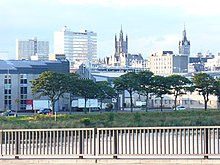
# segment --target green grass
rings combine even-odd
[[[32,129],[55,128],[84,128],[117,127],[143,127],[176,126],[216,126],[220,125],[220,111],[214,110],[203,111],[185,111],[163,112],[141,112],[125,113],[121,112],[113,113],[114,112],[106,113],[102,113],[80,114],[73,114],[57,115],[56,122],[54,116],[50,117],[46,115],[23,116],[15,117],[0,117],[0,129]]]

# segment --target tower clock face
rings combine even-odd
[[[187,45],[187,41],[186,42],[185,40],[184,45]]]

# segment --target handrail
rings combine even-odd
[[[76,128],[54,129],[27,129],[5,130],[0,130],[0,155],[5,156],[15,156],[15,158],[19,158],[19,156],[44,156],[46,155],[51,156],[55,155],[70,156],[77,156],[82,159],[85,156],[111,156],[116,159],[119,156],[132,156],[136,155],[151,156],[203,156],[207,159],[209,155],[220,156],[220,138],[219,134],[220,130],[220,126],[201,126],[197,127],[137,127],[115,128]]]

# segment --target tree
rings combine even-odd
[[[174,96],[174,106],[176,111],[177,101],[177,97],[181,95],[186,94],[187,88],[188,90],[190,83],[191,85],[191,81],[187,78],[183,76],[179,75],[172,75],[167,77],[168,79],[168,81],[170,85],[170,94],[173,94]]]
[[[58,73],[46,71],[47,72],[44,72],[37,78],[31,82],[33,86],[32,87],[32,93],[34,94],[38,93],[39,95],[36,97],[39,98],[43,96],[48,96],[49,100],[50,99],[52,106],[52,113],[54,113],[55,102],[66,92],[67,82],[67,77],[66,75],[62,73]]]
[[[152,93],[152,86],[153,72],[149,71],[142,71],[138,73],[137,72],[137,76],[138,82],[137,80],[138,86],[138,92],[147,98],[145,100],[146,102],[146,113],[148,110],[148,106],[149,94]]]
[[[214,93],[217,97],[218,105],[217,106],[219,110],[220,102],[220,78],[216,78],[214,82]]]
[[[137,74],[134,72],[129,72],[125,74],[120,76],[119,78],[113,80],[114,86],[115,84],[115,89],[121,91],[119,90],[123,91],[121,90],[127,90],[130,96],[131,112],[133,112],[133,94],[137,89]]]
[[[86,113],[86,104],[88,99],[91,98],[96,98],[97,96],[97,85],[92,80],[88,79],[80,79],[77,85],[77,93],[78,95],[83,97],[85,101],[84,104],[84,110]]]
[[[70,112],[71,114],[72,102],[72,96],[76,95],[78,92],[77,84],[79,83],[79,76],[77,74],[73,73],[69,73],[68,76],[68,87],[66,92],[70,94]]]
[[[209,95],[214,93],[214,78],[208,74],[206,73],[197,73],[192,76],[192,81],[194,84],[196,91],[198,91],[199,94],[203,96],[204,102],[204,109],[207,110],[207,104],[209,100]]]
[[[114,84],[113,88],[116,94],[116,111],[118,111],[120,106],[119,103],[119,96],[123,91],[124,93],[124,89],[123,89],[121,84],[123,84],[122,80],[120,77],[115,79],[114,78],[113,83]],[[123,103],[124,105],[124,102]]]
[[[160,98],[160,102],[161,104],[160,107],[162,112],[163,108],[163,95],[171,93],[168,91],[170,90],[169,81],[167,77],[157,75],[153,77],[153,81],[152,81],[153,83],[152,90],[155,95]]]
[[[101,104],[101,110],[102,108],[102,101],[107,98],[112,98],[116,96],[116,94],[114,90],[111,86],[107,81],[101,81],[96,83],[98,91],[97,92],[97,98],[100,100]]]

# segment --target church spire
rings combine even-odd
[[[122,24],[121,27],[119,39],[121,41],[123,41],[123,35]]]
[[[184,24],[184,29],[182,35],[182,39],[183,41],[187,41],[186,33],[185,22]]]
[[[116,34],[115,37],[115,56],[119,56],[121,54],[127,54],[128,52],[128,36],[126,35],[125,41],[124,39],[122,26],[121,24],[120,34],[119,32],[119,37],[117,38]]]
[[[191,41],[187,40],[186,32],[185,23],[184,24],[184,29],[182,33],[182,39],[183,40],[179,41],[179,54],[184,55],[188,55],[189,57],[190,53],[190,42]]]

